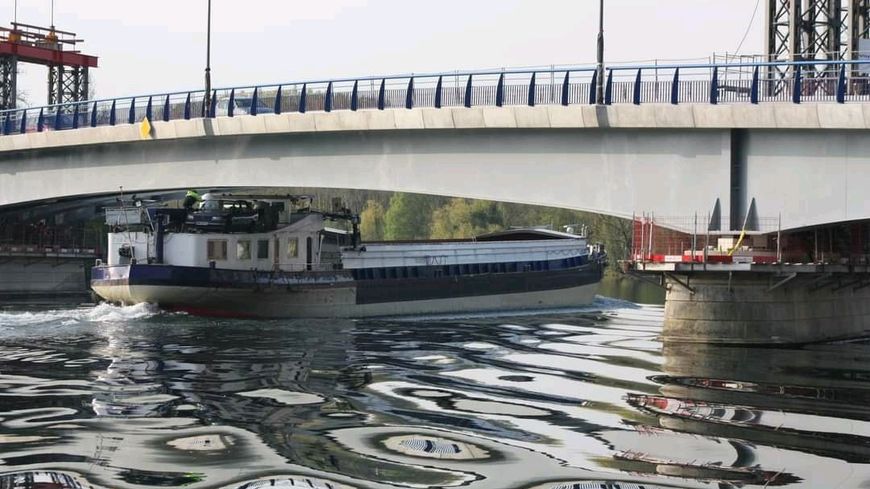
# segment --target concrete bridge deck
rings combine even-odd
[[[740,215],[754,196],[760,216],[782,215],[783,229],[870,218],[870,201],[864,198],[870,175],[870,104],[838,104],[688,105],[648,104],[644,105],[427,108],[294,113],[153,122],[153,132],[143,139],[139,123],[61,131],[45,131],[0,137],[0,207],[48,199],[118,192],[120,187],[129,192],[192,187],[296,186],[404,191],[563,207],[625,217],[645,212],[663,216],[707,215],[718,198],[727,214]]]
[[[385,76],[303,82],[150,95],[0,111],[0,206],[88,195],[193,187],[298,186],[404,191],[554,206],[625,217],[643,213],[665,216],[707,215],[718,199],[726,215],[743,216],[753,198],[760,216],[782,216],[783,230],[870,218],[870,202],[862,196],[870,184],[870,96],[864,78],[854,76],[858,60],[740,64],[607,67],[603,106],[595,104],[597,70],[587,67]],[[143,136],[142,121],[147,118],[153,129]]]
[[[225,136],[244,136],[268,134],[315,133],[353,131],[421,130],[457,129],[462,130],[497,129],[833,129],[870,129],[870,104],[802,104],[779,103],[762,105],[712,105],[702,104],[680,105],[660,104],[593,106],[519,106],[497,107],[396,109],[355,111],[266,114],[253,117],[225,117],[151,122],[152,131],[146,139],[140,134],[141,123],[79,128],[73,131],[53,131],[35,132],[0,137],[0,152],[4,153],[51,148],[160,140]]]

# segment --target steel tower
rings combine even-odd
[[[868,22],[870,11],[870,0],[766,0],[766,22],[765,53],[769,61],[858,60],[859,39],[868,39]],[[826,73],[819,67],[811,66],[804,69],[807,76],[836,76],[836,74]],[[786,75],[786,70],[781,68],[772,72],[778,79]]]

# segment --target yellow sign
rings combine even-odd
[[[152,131],[152,126],[148,118],[149,117],[144,117],[140,125],[140,137],[143,139],[150,139]]]

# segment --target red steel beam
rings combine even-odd
[[[53,49],[8,42],[0,42],[0,56],[5,55],[13,55],[18,57],[20,61],[28,63],[47,65],[59,65],[79,67],[97,67],[97,57],[70,51],[64,51]]]

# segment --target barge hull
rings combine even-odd
[[[96,292],[111,302],[130,304],[142,302],[156,303],[163,308],[208,316],[266,318],[355,318],[426,314],[437,314],[538,309],[580,306],[591,303],[597,291],[598,283],[561,289],[452,298],[356,304],[354,300],[356,290],[352,287],[338,287],[330,289],[263,292],[241,289],[209,289],[194,287],[127,285],[93,286]]]
[[[148,302],[170,310],[179,310],[201,315],[232,317],[282,318],[371,317],[401,315],[459,313],[569,307],[589,304],[594,298],[603,269],[595,263],[571,269],[408,279],[355,280],[345,271],[274,276],[268,272],[236,271],[154,265],[136,265],[95,269],[92,289],[107,301],[124,304]]]

